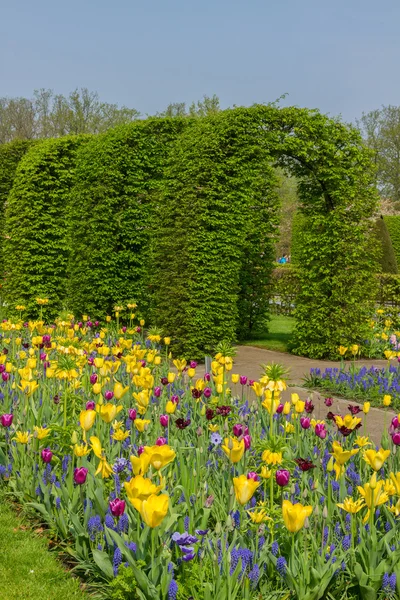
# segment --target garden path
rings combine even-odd
[[[310,395],[312,392],[312,397],[315,407],[314,416],[321,419],[326,417],[327,409],[323,401],[325,396],[315,391],[306,393],[303,384],[303,378],[309,374],[311,368],[319,368],[323,370],[329,367],[340,367],[340,361],[331,361],[315,360],[297,356],[291,354],[263,349],[251,346],[238,346],[234,364],[233,372],[245,375],[252,379],[259,379],[262,373],[262,364],[278,363],[283,365],[289,369],[289,375],[288,382],[290,387],[283,393],[283,400],[290,400],[291,393],[297,392],[301,399],[305,399],[305,394]],[[384,427],[384,411],[378,408],[371,407],[367,422],[368,433],[375,442],[379,444]],[[346,414],[348,403],[359,404],[355,401],[344,400],[339,398],[334,398],[334,403],[330,410],[337,413]],[[386,366],[387,360],[367,359],[356,361],[356,365],[379,366]]]

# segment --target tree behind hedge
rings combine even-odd
[[[170,144],[186,125],[186,119],[151,119],[126,125],[92,138],[78,153],[75,185],[72,191],[68,221],[71,250],[69,264],[68,305],[76,315],[87,312],[94,317],[103,317],[111,312],[115,304],[125,303],[129,300],[137,301],[142,312],[146,312],[151,294],[149,275],[153,267],[148,258],[149,240],[153,233],[155,225],[152,215],[163,174],[164,163]]]
[[[34,316],[39,312],[35,297],[45,297],[50,300],[45,314],[50,317],[56,315],[64,305],[66,286],[66,269],[69,252],[66,231],[66,210],[71,186],[73,182],[75,157],[77,148],[87,138],[72,136],[63,138],[46,140],[32,147],[19,163],[12,188],[8,198],[6,212],[6,237],[4,247],[4,262],[7,275],[5,286],[5,298],[11,310],[20,303],[27,307],[27,314]]]
[[[383,219],[388,229],[391,241],[398,265],[400,265],[400,215],[385,215]]]
[[[375,224],[376,241],[378,245],[380,267],[381,273],[387,273],[398,274],[398,266],[395,253],[387,226],[382,216],[380,218],[376,219]]]

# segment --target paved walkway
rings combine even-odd
[[[325,397],[318,393],[305,390],[303,386],[303,378],[309,374],[311,368],[319,368],[324,371],[327,367],[339,367],[341,362],[314,360],[296,356],[291,354],[272,351],[250,346],[238,346],[236,356],[234,360],[234,367],[232,372],[247,376],[252,379],[259,379],[263,371],[261,365],[276,363],[282,364],[289,369],[289,375],[288,382],[290,386],[283,394],[283,400],[290,400],[291,393],[297,392],[302,400],[311,396],[315,407],[314,414],[316,418],[325,418],[328,411],[323,401]],[[379,444],[384,427],[384,411],[376,408],[371,408],[367,421],[368,433],[375,442]],[[347,407],[350,401],[335,398],[333,406],[329,410],[341,414],[347,413]],[[386,366],[387,361],[369,359],[356,361],[356,365],[377,366]],[[357,402],[350,402],[356,405]]]

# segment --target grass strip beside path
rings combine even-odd
[[[294,317],[273,314],[268,325],[268,332],[263,333],[252,336],[244,341],[240,341],[241,345],[248,345],[275,351],[288,352],[288,345],[290,341],[294,327],[295,321]]]
[[[2,493],[0,492],[0,596],[2,600],[87,600],[88,596],[81,591],[80,582],[63,569],[62,564],[58,562],[54,553],[49,552],[45,538],[38,537],[29,525],[25,525],[24,520],[15,513]]]

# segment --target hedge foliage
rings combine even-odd
[[[212,351],[219,340],[235,340],[237,336],[265,323],[269,307],[267,286],[273,262],[273,237],[275,229],[277,209],[277,196],[274,189],[275,175],[267,161],[268,151],[258,140],[258,124],[254,121],[252,113],[245,109],[238,109],[192,122],[174,144],[166,170],[162,200],[159,204],[153,260],[156,269],[153,320],[175,337],[175,350],[189,356],[200,357]]]
[[[380,257],[379,255],[381,271],[384,273],[398,274],[398,266],[390,235],[386,224],[382,216],[375,221],[375,231],[378,244],[380,244]]]
[[[269,310],[269,284],[274,258],[273,244],[276,230],[278,205],[273,166],[279,166],[297,178],[301,217],[307,221],[296,256],[299,289],[296,304],[295,352],[317,358],[336,355],[336,346],[361,340],[374,296],[376,257],[371,221],[376,205],[371,158],[356,130],[313,110],[257,105],[250,108],[237,108],[199,119],[147,119],[89,138],[63,138],[45,141],[32,148],[20,162],[7,204],[7,239],[5,245],[5,264],[9,274],[6,288],[7,300],[11,305],[22,302],[35,314],[35,296],[48,296],[53,316],[62,306],[97,317],[111,311],[114,304],[134,300],[174,341],[175,352],[196,358],[212,351],[218,341],[236,339],[265,326]]]
[[[394,251],[397,261],[397,265],[400,266],[400,215],[394,215],[390,216],[384,216],[383,219],[389,231],[390,237]]]
[[[38,142],[30,140],[18,140],[4,144],[0,144],[0,209],[2,216],[0,223],[0,264],[3,265],[3,242],[5,226],[5,213],[8,195],[12,188],[16,172],[19,162],[32,145]]]
[[[300,257],[301,248],[303,243],[302,238],[303,231],[306,229],[307,220],[304,214],[298,211],[297,210],[293,217],[292,224],[292,232],[290,253],[291,257],[291,262],[294,264],[298,264]]]
[[[67,239],[67,223],[66,214],[70,191],[74,178],[74,164],[77,147],[87,138],[73,136],[56,139],[50,139],[33,146],[25,155],[20,162],[16,172],[13,187],[8,197],[6,212],[6,237],[4,247],[4,261],[7,277],[4,289],[5,300],[13,309],[17,303],[26,306],[28,315],[35,316],[40,312],[36,302],[36,297],[45,297],[49,299],[49,304],[46,310],[48,316],[56,316],[64,305],[66,292],[66,273],[69,250]]]
[[[172,142],[186,126],[186,119],[169,119],[165,118],[134,122],[93,138],[79,150],[77,157],[75,184],[71,194],[68,219],[70,243],[69,276],[67,303],[75,314],[80,315],[84,312],[100,317],[110,314],[114,305],[132,300],[137,302],[144,313],[149,306],[151,291],[150,277],[154,266],[149,258],[150,240],[154,234],[156,225],[153,213],[157,206],[163,175],[164,164]]]

